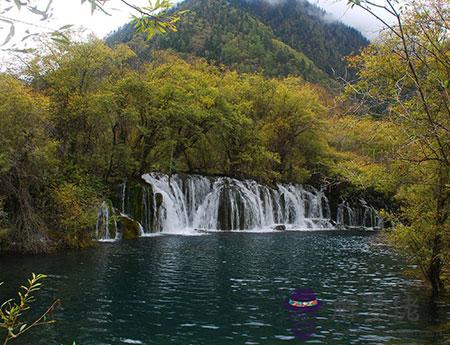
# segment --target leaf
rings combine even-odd
[[[50,38],[53,39],[51,40],[57,43],[62,44],[64,45],[69,43],[70,42],[66,39],[59,37],[54,37]]]
[[[10,299],[6,301],[1,305],[1,308],[4,308],[5,306],[13,301],[14,300]]]
[[[12,38],[15,34],[15,27],[13,23],[10,25],[10,29],[8,34],[5,40],[1,45],[2,46],[6,45]]]
[[[20,10],[22,6],[22,2],[21,4],[20,0],[14,0],[14,2],[17,8]]]
[[[49,0],[49,2],[45,10],[45,14],[46,13],[50,10],[51,5],[53,1],[54,0]]]
[[[59,28],[58,31],[68,30],[69,29],[73,27],[73,26],[72,24],[68,24],[66,25],[65,25]]]
[[[30,34],[29,34],[23,37],[21,41],[23,42],[24,41],[30,38],[31,37],[37,36],[40,34],[36,33],[32,33]],[[23,51],[24,51],[28,49],[24,49]],[[16,51],[18,51],[17,49]]]
[[[45,16],[46,14],[45,12],[40,10],[36,7],[28,7],[28,10],[33,13],[38,15]]]
[[[11,50],[18,53],[22,53],[27,54],[36,52],[36,49],[34,48],[28,48],[26,49],[13,49]],[[35,35],[37,35],[36,33]]]
[[[27,326],[27,324],[24,324],[20,327],[19,332],[22,332]]]
[[[13,7],[14,6],[12,6],[5,8],[2,12],[2,14],[10,11]]]

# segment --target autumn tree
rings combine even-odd
[[[37,197],[44,187],[43,180],[54,163],[54,153],[56,146],[44,129],[48,121],[48,100],[20,82],[9,76],[1,74],[0,79],[0,149],[0,200],[2,200],[2,223],[8,230],[2,234],[10,244],[14,243],[21,251],[41,251],[48,246],[47,228],[41,214],[36,211],[39,201]]]
[[[449,160],[450,144],[450,127],[449,88],[450,62],[448,33],[449,29],[449,4],[441,0],[425,1],[411,1],[401,4],[391,0],[387,0],[382,4],[376,4],[369,1],[352,1],[353,5],[359,6],[384,23],[386,28],[382,36],[359,55],[350,59],[350,65],[358,70],[359,81],[355,84],[347,86],[347,94],[359,102],[358,110],[381,117],[395,125],[398,135],[385,163],[388,168],[389,178],[395,177],[397,181],[396,197],[401,206],[400,211],[396,216],[397,225],[392,237],[396,245],[406,251],[415,263],[419,265],[433,289],[435,295],[443,290],[442,273],[448,263],[449,256],[450,168]],[[377,14],[384,10],[394,21],[385,21]]]

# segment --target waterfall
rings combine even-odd
[[[342,199],[337,206],[335,220],[333,220],[329,201],[323,190],[297,184],[286,184],[264,185],[252,180],[242,180],[226,177],[209,177],[198,175],[168,175],[156,173],[142,175],[144,183],[123,183],[119,187],[114,209],[111,201],[104,202],[99,209],[96,230],[96,238],[101,241],[113,241],[122,237],[122,224],[127,218],[139,226],[140,235],[145,236],[154,233],[192,233],[198,230],[249,230],[253,231],[290,229],[297,230],[358,228],[378,229],[383,227],[383,219],[372,206],[362,199],[350,202]]]
[[[351,206],[347,201],[343,200],[338,206],[337,211],[336,222],[339,226],[346,227],[361,227],[374,229],[378,229],[383,228],[384,224],[383,218],[378,214],[378,212],[363,199],[360,199],[356,204]]]
[[[96,238],[100,241],[113,241],[119,239],[120,235],[118,229],[114,208],[111,202],[105,200],[100,207],[97,215],[96,232]]]
[[[330,218],[331,214],[328,200],[323,192],[310,187],[293,184],[278,184],[271,187],[263,185],[251,180],[239,180],[227,177],[207,177],[196,175],[185,176],[177,175],[168,175],[152,173],[141,176],[149,187],[142,194],[144,212],[142,216],[145,232],[160,232],[173,233],[188,232],[196,229],[219,230],[252,230],[269,229],[278,224],[283,224],[292,229],[320,229],[333,228]]]
[[[126,205],[125,202],[127,188],[125,187],[127,186],[126,182],[125,182],[120,185],[121,193],[121,199],[120,197],[121,203],[121,213],[125,214],[126,213],[125,206]]]

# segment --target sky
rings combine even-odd
[[[372,39],[376,37],[382,28],[382,24],[369,14],[360,8],[356,7],[351,9],[347,4],[347,1],[337,0],[308,0],[312,3],[322,8],[329,13],[332,17],[349,25],[354,27],[364,34],[367,38]],[[380,12],[381,17],[384,17]],[[389,22],[389,18],[387,18]]]
[[[23,23],[14,23],[15,34],[9,43],[0,47],[0,59],[2,63],[7,63],[10,54],[7,50],[12,47],[22,49],[33,44],[31,40],[22,41],[28,32],[33,33],[41,31],[49,31],[57,29],[67,24],[72,24],[76,27],[84,27],[86,34],[92,33],[99,37],[103,37],[112,31],[129,21],[133,10],[121,4],[119,0],[110,0],[109,11],[110,15],[97,12],[91,15],[90,4],[86,3],[80,6],[81,0],[52,0],[52,17],[42,22],[39,16],[30,13],[23,9],[19,12],[10,0],[8,6],[8,0],[0,0],[4,4],[0,5],[0,44],[4,42],[11,29],[8,18],[20,19]],[[349,9],[346,0],[308,0],[326,10],[333,19],[339,20],[358,29],[370,39],[376,37],[381,27],[377,21],[361,9]],[[38,9],[44,9],[50,0],[31,0],[37,5]],[[143,5],[149,0],[133,0],[134,4]],[[1,14],[1,10],[11,6],[13,8],[9,11]]]

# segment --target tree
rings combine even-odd
[[[269,149],[278,154],[280,162],[277,168],[284,181],[302,183],[308,180],[329,153],[329,147],[323,134],[326,130],[325,117],[326,109],[317,96],[316,91],[311,85],[303,83],[298,78],[288,78],[280,82],[272,82],[276,88],[269,108],[269,112],[263,122],[263,130]]]
[[[9,233],[9,242],[18,244],[19,250],[28,251],[39,251],[48,246],[45,224],[41,213],[36,212],[37,200],[36,196],[45,185],[45,180],[49,167],[54,165],[54,152],[56,145],[48,136],[44,129],[48,122],[48,99],[38,94],[10,76],[0,74],[0,116],[2,120],[0,124],[0,197],[8,208],[8,225],[15,230]]]
[[[33,81],[35,89],[8,75],[0,75],[0,115],[2,119],[0,126],[0,226],[2,230],[0,241],[1,248],[26,252],[39,252],[52,250],[57,246],[84,246],[91,243],[92,235],[89,231],[95,226],[95,214],[105,187],[100,182],[107,165],[110,152],[108,126],[112,121],[107,103],[108,95],[104,89],[99,91],[97,72],[105,72],[104,65],[97,60],[99,53],[89,44],[91,59],[84,59],[84,65],[75,63],[80,61],[69,57],[77,54],[72,51],[51,61],[44,58],[49,64],[41,64],[43,71],[37,74]],[[112,64],[114,53],[100,49],[103,58],[109,53],[111,58],[103,63]],[[55,62],[59,63],[59,74],[47,66],[56,66]],[[52,79],[56,73],[59,79]]]
[[[363,108],[367,111],[376,111],[397,126],[401,142],[395,146],[395,155],[388,160],[389,172],[395,175],[399,183],[396,197],[402,206],[397,216],[399,222],[392,237],[394,243],[406,251],[416,264],[420,266],[426,279],[430,282],[435,296],[443,290],[442,273],[449,260],[450,198],[450,173],[449,154],[450,150],[449,105],[449,87],[450,63],[448,30],[449,30],[449,7],[447,3],[439,0],[427,1],[409,1],[401,6],[392,0],[387,0],[382,4],[352,0],[352,5],[359,6],[385,24],[386,32],[360,55],[350,59],[351,66],[357,68],[359,79],[357,83],[347,87],[348,94],[355,99],[363,101],[370,106]],[[377,14],[380,10],[384,11],[394,19],[394,24],[390,24]]]

